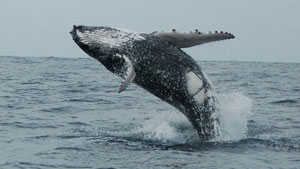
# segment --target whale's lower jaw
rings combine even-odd
[[[128,85],[132,82],[145,89],[154,95],[172,105],[184,114],[198,132],[200,139],[203,141],[209,140],[218,134],[218,116],[216,116],[215,102],[216,100],[213,94],[213,87],[210,81],[198,65],[195,60],[177,47],[162,38],[149,34],[141,34],[130,31],[124,31],[107,27],[74,26],[72,33],[71,33],[74,40],[87,54],[101,62],[108,70],[122,77],[123,81],[118,92],[124,91]]]

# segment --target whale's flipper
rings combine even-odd
[[[193,32],[185,33],[187,32],[177,32],[177,31],[173,29],[173,30],[168,32],[164,31],[157,32],[153,32],[152,35],[159,37],[167,41],[180,48],[186,48],[211,42],[235,38],[236,37],[232,34],[227,32],[222,32],[224,31],[219,32],[215,31],[214,33],[208,32],[210,33],[203,33],[198,31],[197,29]]]
[[[121,57],[123,60],[124,58],[125,64],[125,71],[122,76],[123,80],[118,92],[119,93],[123,91],[131,84],[134,79],[136,75],[133,65],[129,58],[125,55],[121,55],[117,54],[116,56]]]

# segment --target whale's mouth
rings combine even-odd
[[[101,56],[106,55],[103,53],[102,44],[98,42],[97,42],[95,38],[89,36],[93,30],[90,27],[82,25],[73,25],[73,29],[70,32],[71,35],[75,43],[85,52],[92,57],[97,59]]]
[[[106,50],[107,50],[103,44],[101,40],[101,36],[98,33],[98,29],[99,31],[101,27],[96,27],[80,25],[73,25],[73,29],[70,32],[71,35],[76,44],[82,49],[89,55],[93,57],[96,55],[101,53],[101,55],[102,55],[101,51]]]

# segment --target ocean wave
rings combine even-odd
[[[59,127],[57,126],[47,124],[39,123],[31,123],[15,122],[2,122],[4,123],[0,123],[0,126],[6,126],[20,128],[35,129],[48,128],[55,129]]]
[[[282,100],[270,102],[272,104],[293,104],[298,103],[298,100],[289,99],[286,99]]]

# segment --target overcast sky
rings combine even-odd
[[[170,30],[174,28],[179,31],[189,31],[197,28],[200,31],[207,32],[211,30],[226,31],[233,33],[236,37],[236,39],[212,43],[184,50],[197,60],[232,60],[255,61],[286,62],[300,62],[300,0],[294,0],[187,0],[183,1],[175,0],[68,0],[1,0],[0,7],[0,55],[27,56],[47,56],[70,57],[89,57],[77,47],[73,41],[69,33],[75,23],[88,25],[107,26],[130,29],[139,32],[148,33],[159,30]]]

